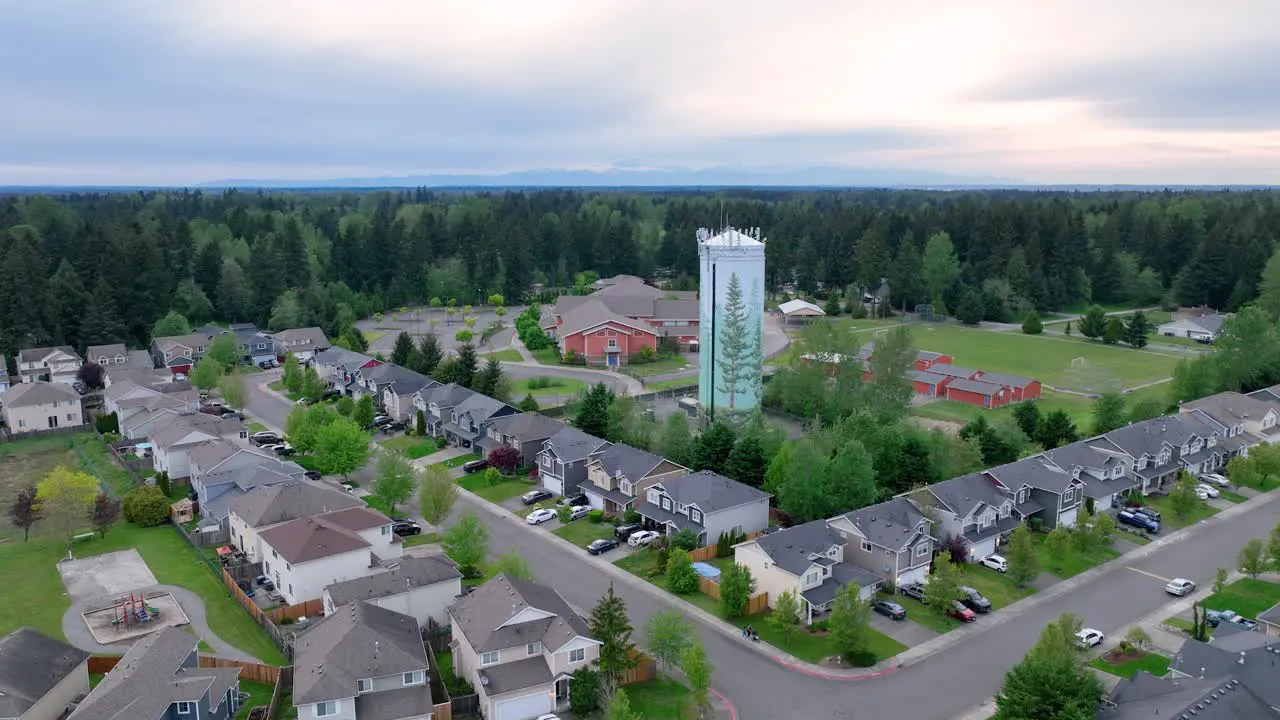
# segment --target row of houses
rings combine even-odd
[[[751,569],[761,591],[768,593],[771,606],[782,592],[790,591],[803,601],[809,618],[827,612],[838,588],[854,582],[865,598],[881,586],[894,588],[926,581],[936,552],[948,538],[960,540],[971,563],[993,555],[1017,526],[1028,522],[1046,530],[1075,526],[1083,505],[1090,505],[1095,513],[1120,506],[1126,494],[1167,494],[1182,471],[1196,476],[1219,471],[1234,457],[1247,454],[1249,446],[1280,440],[1280,385],[1246,395],[1229,391],[1184,404],[1175,414],[1144,421],[1010,463],[937,483],[888,501],[837,516],[778,531],[735,546],[735,561]]]
[[[293,354],[301,361],[307,361],[314,353],[329,347],[329,341],[319,327],[289,329],[273,333],[258,329],[255,325],[231,323],[228,327],[206,326],[186,335],[157,337],[153,339],[148,351],[155,368],[163,368],[175,375],[185,375],[207,352],[216,337],[230,334],[235,338],[241,361],[253,365],[282,360],[287,354]]]
[[[1009,374],[988,372],[955,365],[952,356],[937,352],[917,350],[912,367],[905,373],[915,393],[923,398],[952,400],[982,408],[999,408],[1013,403],[1036,399],[1041,396],[1042,384],[1037,380]],[[803,362],[836,368],[843,363],[855,363],[864,370],[864,379],[870,379],[871,358],[875,349],[875,342],[865,343],[853,358],[836,353],[811,353],[800,356]]]

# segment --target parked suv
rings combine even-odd
[[[1142,513],[1130,511],[1120,511],[1116,517],[1118,522],[1153,533],[1159,533],[1160,529],[1160,522]]]
[[[484,459],[476,459],[464,463],[462,467],[465,473],[473,473],[484,469],[488,467],[488,462]]]
[[[1141,507],[1137,507],[1132,509],[1133,512],[1143,515],[1153,520],[1157,523],[1159,523],[1163,520],[1160,512],[1154,508],[1143,506]]]
[[[616,528],[615,533],[616,538],[623,541],[627,540],[634,534],[644,529],[640,524],[625,524]]]
[[[916,600],[922,603],[928,602],[924,586],[919,584],[912,584],[906,585],[900,588],[900,593],[906,596]]]
[[[992,610],[992,606],[991,602],[975,589],[968,587],[962,586],[958,588],[962,595],[960,600],[965,606],[979,614],[984,614],[988,613]]]

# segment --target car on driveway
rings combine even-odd
[[[392,417],[387,415],[376,415],[373,420],[372,423],[375,427],[395,420]]]
[[[1217,488],[1207,483],[1200,483],[1197,487],[1197,491],[1202,491],[1211,498],[1216,498],[1221,495],[1221,491]]]
[[[1208,484],[1215,485],[1219,487],[1230,487],[1230,482],[1224,475],[1213,473],[1200,475],[1200,480]]]
[[[540,524],[556,518],[556,512],[546,508],[540,508],[530,513],[526,517],[527,524],[534,525]]]
[[[1231,610],[1224,610],[1220,611],[1208,610],[1205,614],[1206,623],[1211,627],[1215,628],[1224,621],[1251,630],[1257,627],[1258,623],[1255,621],[1244,617]]]
[[[275,454],[282,456],[287,456],[296,454],[295,447],[286,442],[272,446],[272,449]]]
[[[251,443],[255,445],[262,446],[278,444],[283,442],[283,438],[274,433],[268,432],[258,432],[249,437]]]
[[[919,584],[910,584],[900,588],[899,593],[923,603],[927,603],[927,597],[924,586]]]
[[[1105,638],[1104,634],[1100,631],[1090,628],[1084,628],[1076,634],[1076,641],[1079,646],[1086,649],[1092,648],[1101,644]]]
[[[577,520],[588,516],[590,512],[590,507],[583,505],[577,505],[572,507],[569,517],[570,522],[571,521]]]
[[[404,537],[420,535],[422,530],[420,525],[415,522],[402,520],[393,523],[392,530],[397,536]]]
[[[357,486],[354,482],[344,482],[340,484],[346,491],[346,492],[354,494]]]
[[[308,470],[304,472],[304,476],[310,480],[317,481],[321,480],[323,476],[320,472],[312,470]]]
[[[1142,513],[1124,510],[1117,513],[1116,518],[1117,522],[1154,533],[1160,532],[1160,524],[1158,520],[1152,518],[1147,515]]]
[[[527,506],[549,499],[553,497],[552,493],[543,489],[535,489],[521,495],[521,503]]]
[[[484,469],[488,467],[488,462],[484,459],[476,459],[464,463],[462,467],[465,473],[473,473]]]
[[[870,605],[873,611],[897,621],[905,620],[907,615],[906,609],[900,605],[894,602],[885,600],[873,600]]]
[[[574,495],[563,497],[556,503],[560,505],[579,506],[587,506],[589,501],[585,493],[579,493]]]
[[[621,541],[628,540],[631,535],[643,530],[643,526],[636,524],[625,524],[615,528],[615,538]]]
[[[976,613],[959,601],[953,601],[946,611],[946,615],[967,624],[976,621]]]
[[[592,555],[598,555],[618,547],[618,541],[614,539],[606,538],[595,540],[587,546],[587,552]]]
[[[977,613],[982,614],[988,613],[993,609],[991,602],[975,589],[964,586],[958,588],[962,595],[960,601],[967,607]]]
[[[1195,494],[1198,499],[1202,501],[1206,501],[1210,499],[1209,488],[1203,485],[1197,485],[1194,489]]]
[[[1132,508],[1132,512],[1148,517],[1158,523],[1161,522],[1162,518],[1161,513],[1155,508],[1144,506]]]
[[[637,547],[646,546],[659,536],[659,533],[649,530],[643,530],[630,535],[627,539],[628,546]]]
[[[378,429],[385,433],[390,434],[403,431],[406,429],[405,423],[393,420],[382,424],[378,426]]]
[[[1194,591],[1196,586],[1194,582],[1184,578],[1175,578],[1167,583],[1165,589],[1168,594],[1176,596],[1184,596]]]
[[[997,555],[991,555],[982,559],[978,564],[1001,573],[1006,573],[1008,570],[1008,562],[1003,556]]]

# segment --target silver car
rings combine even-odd
[[[1184,578],[1175,578],[1166,585],[1166,592],[1175,596],[1184,596],[1194,591],[1196,587],[1194,582]]]

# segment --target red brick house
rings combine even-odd
[[[612,313],[602,302],[583,303],[559,318],[554,333],[562,357],[570,353],[585,359],[588,364],[615,366],[627,364],[632,356],[640,352],[646,347],[657,353],[658,332],[645,322]]]
[[[607,312],[642,324],[658,338],[671,338],[687,349],[695,346],[699,338],[699,321],[700,313],[696,291],[665,291],[647,284],[639,277],[620,275],[613,278],[603,279],[594,284],[595,292],[585,296],[562,296],[543,316],[542,328],[554,339],[565,333],[561,328],[567,319],[586,306],[603,306]]]

